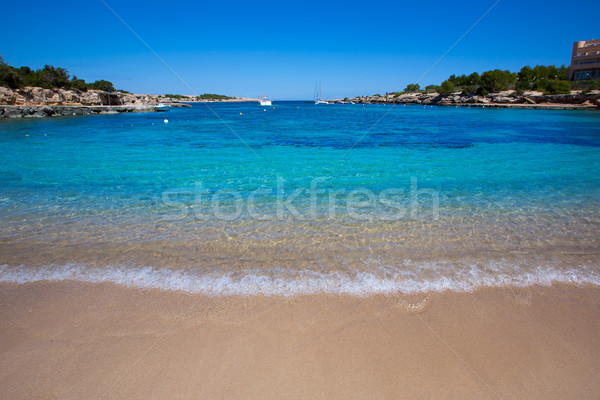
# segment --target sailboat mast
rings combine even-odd
[[[319,95],[318,100],[322,100],[322,88],[321,81],[319,81]]]

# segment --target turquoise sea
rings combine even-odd
[[[377,293],[466,290],[482,286],[549,284],[556,281],[600,285],[600,112],[576,111],[372,105],[316,105],[305,102],[275,102],[271,108],[251,103],[194,104],[191,108],[174,108],[166,112],[0,121],[0,281],[20,283],[43,280],[107,281],[136,287],[170,289],[212,295],[345,293],[362,296]]]

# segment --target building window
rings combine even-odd
[[[586,61],[581,61],[577,62],[577,65],[590,64],[595,64],[596,62],[596,60],[590,60]]]
[[[593,70],[586,70],[582,71],[577,71],[575,75],[575,79],[578,80],[592,79],[593,74]]]

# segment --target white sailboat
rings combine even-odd
[[[259,102],[261,106],[270,106],[272,105],[272,101],[265,95],[260,95],[262,96],[258,96]]]
[[[328,102],[322,99],[322,95],[321,90],[322,92],[321,86],[321,82],[320,80],[315,88],[315,105],[324,104],[329,104]]]

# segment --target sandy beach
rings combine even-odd
[[[403,295],[360,297],[345,296],[245,297],[210,297],[167,291],[133,289],[111,284],[63,283],[0,284],[0,386],[1,398],[128,399],[194,398],[299,399],[373,398],[592,399],[600,394],[600,337],[600,288],[592,286],[556,285],[552,287],[484,288],[471,293],[446,292],[407,296]]]

